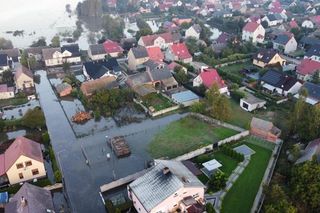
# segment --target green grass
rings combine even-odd
[[[240,74],[239,70],[240,71],[245,68],[247,68],[252,65],[251,61],[247,61],[249,62],[242,63],[238,63],[223,67],[219,68],[221,70],[225,72],[232,72],[232,73],[237,75],[241,77],[244,77]]]
[[[0,107],[11,106],[16,106],[20,105],[25,104],[29,101],[28,100],[26,97],[21,97],[23,98],[18,98],[4,99],[0,100]]]
[[[206,184],[209,180],[209,179],[206,175],[202,173],[202,174],[196,177],[199,179],[205,186]]]
[[[260,185],[270,158],[272,152],[266,149],[259,146],[248,143],[244,143],[256,152],[251,158],[249,165],[248,165],[229,191],[224,198],[222,204],[222,211],[227,213],[231,212],[235,213],[250,212],[251,208]],[[236,146],[240,145],[242,143],[238,143]]]
[[[151,93],[143,97],[142,98],[143,103],[147,108],[152,107],[156,110],[154,111],[158,111],[174,106],[174,104],[173,102],[162,95],[157,93]]]
[[[228,122],[234,125],[247,129],[249,128],[249,125],[253,116],[254,116],[253,114],[244,110],[240,107],[239,103],[232,99],[230,99],[231,115],[231,117],[229,121]]]
[[[237,132],[233,130],[218,126],[213,126],[201,121],[194,118],[188,116],[177,121],[173,122],[167,126],[164,130],[157,134],[153,140],[149,145],[148,150],[152,157],[156,158],[165,157],[173,158],[197,149],[231,136],[237,134]]]

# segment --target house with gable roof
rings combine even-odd
[[[194,176],[183,163],[179,161],[167,160],[156,160],[154,167],[150,169],[147,173],[134,181],[127,186],[128,196],[132,201],[135,208],[138,212],[145,213],[168,212],[203,212],[205,186],[201,183],[195,175]]]
[[[185,43],[178,43],[170,46],[169,47],[166,51],[165,54],[166,59],[172,61],[180,61],[184,63],[188,63],[192,62],[193,59],[191,54],[190,54],[188,49]]]
[[[20,90],[28,89],[29,88],[33,88],[34,86],[34,82],[33,75],[32,71],[31,71],[27,68],[23,66],[20,66],[16,71],[14,77],[15,84],[17,89]]]
[[[128,53],[128,65],[130,70],[136,70],[140,68],[143,64],[144,63],[149,60],[149,56],[145,46],[138,46],[130,49]]]
[[[295,39],[293,34],[291,33],[283,33],[279,35],[273,40],[273,48],[276,49],[280,50],[287,54],[292,52],[296,51],[297,47],[297,42]]]
[[[256,22],[249,22],[243,27],[242,32],[242,40],[246,41],[250,41],[254,43],[261,43],[264,41],[265,35],[265,30],[262,25]]]
[[[250,125],[250,134],[257,137],[270,142],[277,142],[281,134],[281,130],[275,126],[274,126],[272,122],[267,121],[254,117],[253,117],[251,122]]]
[[[15,98],[14,97],[14,87],[8,87],[7,84],[0,84],[0,100],[3,99]]]
[[[70,45],[65,45],[60,48],[50,48],[42,49],[43,60],[44,60],[46,66],[48,67],[61,65],[66,62],[72,64],[80,63],[81,61],[81,56],[78,44],[68,44]]]
[[[164,60],[164,55],[159,47],[150,47],[146,48],[150,61],[151,60],[158,61],[160,62]]]
[[[283,23],[283,19],[281,15],[277,14],[269,14],[262,18],[262,21],[266,21],[267,22],[269,27],[279,25],[277,24],[281,24]]]
[[[17,193],[13,196],[5,206],[5,212],[16,213],[35,213],[54,212],[55,210],[53,201],[51,193],[49,190],[27,183],[24,183]]]
[[[42,152],[41,145],[38,143],[24,137],[17,137],[13,143],[9,147],[5,152],[5,153],[0,155],[0,177],[5,176],[10,184],[14,184],[44,177],[46,176],[46,172]]]
[[[297,78],[304,81],[312,80],[314,74],[318,71],[320,71],[320,62],[309,59],[304,59],[299,63],[301,64],[297,65],[296,70]]]
[[[307,97],[305,98],[305,102],[312,105],[317,105],[317,107],[320,103],[320,85],[310,82],[305,82],[301,88],[301,90],[304,89],[307,91]],[[298,92],[294,97],[298,99],[300,95]]]
[[[198,39],[200,38],[201,28],[199,24],[195,24],[193,25],[186,30],[185,35],[186,38],[191,37],[196,38],[194,39]]]
[[[6,55],[8,54],[0,54],[0,73],[1,73],[6,70],[10,69],[9,60],[8,56]]]
[[[205,88],[209,89],[215,84],[218,86],[220,94],[229,94],[228,88],[223,79],[221,78],[216,69],[212,68],[205,68],[207,69],[203,69],[203,70],[193,81],[193,85],[194,87],[198,87],[202,85],[206,87]]]
[[[320,44],[314,44],[316,45],[312,45],[305,54],[304,57],[305,58],[320,62]]]
[[[168,46],[173,44],[174,43],[179,42],[180,38],[180,34],[171,32],[166,32],[166,33],[150,35],[143,36],[139,39],[138,44],[139,45],[146,47],[154,47],[156,46],[160,48],[161,49],[166,49]]]
[[[118,57],[122,54],[124,50],[123,49],[120,45],[119,43],[109,40],[106,40],[103,44],[105,51],[109,56],[114,57]]]
[[[315,157],[315,159],[319,164],[320,162],[320,138],[317,138],[317,139],[310,141],[307,146],[306,146],[304,150],[302,150],[301,156],[298,158],[295,164],[299,164],[304,162],[313,160]]]
[[[283,66],[286,62],[286,60],[280,56],[276,50],[272,49],[260,49],[253,57],[253,64],[259,67],[261,67],[263,68],[267,66],[279,64],[281,66]]]
[[[98,60],[102,60],[105,59],[108,54],[105,50],[105,49],[103,44],[92,44],[94,45],[90,45],[88,49],[88,55],[90,59],[94,61]]]

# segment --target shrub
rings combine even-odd
[[[50,139],[48,132],[46,132],[42,134],[42,140],[43,144],[48,145],[49,145]]]
[[[227,176],[222,172],[218,170],[219,171],[217,171],[211,176],[209,181],[208,183],[210,187],[213,191],[219,191],[219,190],[224,188],[226,185],[227,180]]]
[[[55,179],[56,182],[61,183],[62,181],[62,175],[60,171],[59,170],[55,170],[57,171],[54,171],[54,175]]]
[[[215,213],[215,210],[212,204],[210,203],[206,203],[206,212],[209,213]]]

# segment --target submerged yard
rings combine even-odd
[[[147,108],[152,107],[153,107],[155,111],[159,111],[173,106],[175,105],[173,102],[162,95],[157,93],[151,93],[143,97],[142,98],[143,103]]]
[[[223,200],[222,205],[222,212],[233,212],[235,213],[250,212],[252,206],[262,180],[272,152],[271,149],[273,147],[267,147],[263,143],[261,147],[255,140],[252,144],[247,142],[252,138],[246,138],[243,142],[235,144],[238,146],[244,144],[253,149],[256,153],[251,156],[251,159],[248,165],[243,172],[236,181],[232,187],[227,193]]]
[[[152,157],[155,158],[166,157],[173,158],[213,143],[236,134],[239,133],[234,130],[226,128],[219,126],[213,126],[194,118],[188,116],[172,123],[167,126],[164,130],[157,134],[153,140],[149,145],[148,150]]]

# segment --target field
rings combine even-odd
[[[156,110],[154,111],[158,111],[174,106],[174,103],[165,97],[160,94],[156,93],[151,93],[143,97],[142,98],[143,103],[147,108],[152,107]]]
[[[148,150],[152,157],[155,158],[166,157],[173,158],[197,149],[208,145],[223,139],[231,136],[237,134],[237,132],[233,130],[218,126],[213,126],[196,119],[188,116],[177,121],[173,122],[167,126],[164,130],[157,134],[153,140],[149,145]]]
[[[26,97],[22,97],[22,98],[17,97],[17,98],[6,99],[0,100],[0,107],[11,106],[15,106],[25,104],[29,101],[28,100]]]
[[[232,187],[227,193],[223,200],[222,205],[222,212],[231,212],[235,213],[250,212],[251,208],[260,185],[270,158],[272,151],[263,147],[246,142],[245,140],[250,140],[250,138],[246,138],[243,143],[248,146],[256,152],[251,158],[249,165],[248,165]],[[236,146],[240,145],[242,143],[238,143]]]

